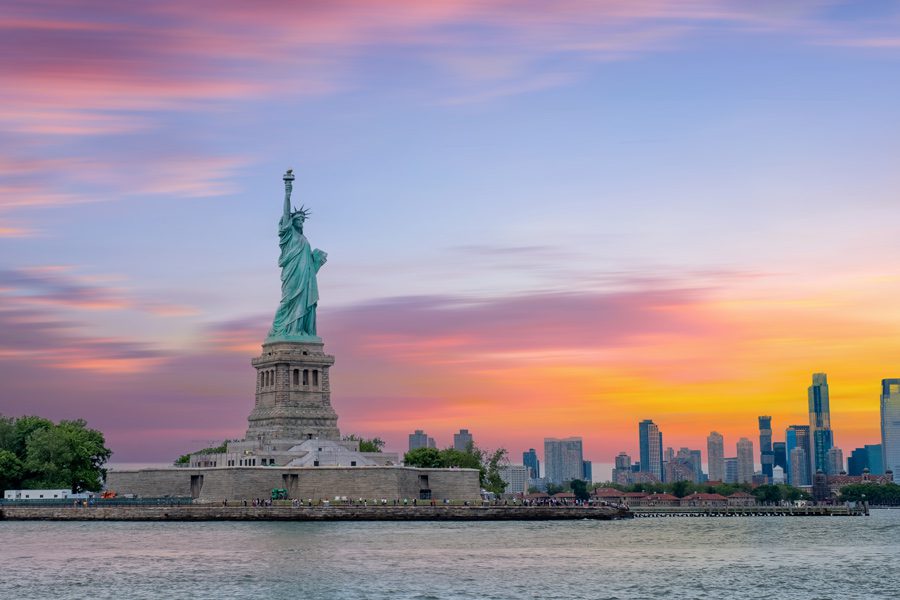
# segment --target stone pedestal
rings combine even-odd
[[[334,357],[325,353],[323,343],[319,341],[267,341],[263,345],[262,354],[251,361],[257,372],[255,406],[248,418],[249,425],[244,442],[267,448],[271,451],[285,450],[305,440],[314,439],[340,440],[340,434],[337,424],[337,415],[331,404],[329,369],[334,364]]]

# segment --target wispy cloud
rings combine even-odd
[[[735,435],[762,409],[774,413],[781,424],[802,416],[804,403],[785,400],[802,396],[810,371],[826,370],[835,382],[831,406],[841,425],[842,444],[867,440],[877,420],[873,386],[890,371],[889,357],[896,355],[900,315],[879,303],[875,288],[839,295],[821,291],[770,296],[768,303],[724,295],[720,289],[674,286],[660,280],[626,284],[606,292],[558,292],[483,298],[428,296],[386,299],[320,311],[320,332],[337,362],[332,372],[333,398],[343,430],[383,436],[398,450],[410,430],[423,427],[440,437],[463,425],[479,431],[483,445],[527,446],[547,434],[583,434],[592,451],[608,455],[629,446],[636,413],[645,414],[661,421],[672,444],[698,439],[713,428]],[[38,407],[48,416],[69,415],[72,397],[78,398],[79,415],[105,424],[117,448],[134,457],[173,456],[199,437],[232,437],[243,432],[252,402],[254,375],[248,359],[258,353],[271,321],[269,314],[212,323],[198,329],[185,349],[162,349],[137,339],[85,335],[77,321],[59,316],[50,304],[0,305],[0,376],[11,373],[3,412]],[[18,400],[21,376],[28,379],[29,406]],[[51,297],[62,289],[60,283],[42,284]],[[7,279],[0,300],[21,283]],[[67,270],[44,269],[47,278],[63,276]],[[62,403],[59,389],[70,388]],[[39,362],[41,377],[31,375]]]

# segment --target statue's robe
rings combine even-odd
[[[268,337],[277,337],[316,336],[316,308],[319,297],[316,276],[319,269],[325,261],[327,254],[319,249],[313,250],[302,232],[302,226],[296,226],[291,216],[284,216],[279,223],[279,239],[280,251],[279,265],[281,269],[282,297]]]

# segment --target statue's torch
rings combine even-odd
[[[288,169],[284,175],[283,178],[285,185],[285,200],[289,202],[292,191],[292,183],[295,179],[292,169]]]

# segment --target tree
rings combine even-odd
[[[691,487],[690,482],[682,480],[681,481],[677,481],[672,484],[672,495],[681,498],[687,496]]]
[[[411,450],[404,455],[403,461],[407,466],[423,468],[441,468],[444,466],[441,451],[434,448],[422,447]]]
[[[496,494],[501,494],[506,490],[507,484],[500,475],[500,467],[508,463],[507,453],[506,449],[501,448],[494,451],[490,456],[487,462],[486,471],[482,485],[487,490]]]
[[[873,505],[896,505],[900,504],[900,485],[892,483],[884,484],[879,484],[868,483],[864,484],[851,484],[840,489],[840,501],[860,501],[864,500]]]
[[[366,452],[381,453],[385,443],[382,439],[376,437],[369,439],[363,438],[354,434],[350,434],[343,437],[343,440],[348,441],[359,441],[359,452]]]
[[[548,483],[546,487],[546,493],[551,496],[566,490],[566,487],[562,485],[552,483]]]
[[[100,491],[107,472],[103,467],[112,453],[105,445],[105,439],[99,431],[87,428],[84,419],[74,421],[62,421],[56,426],[34,429],[27,439],[24,465],[27,472],[25,486],[34,488],[47,487],[67,487],[76,493],[86,491]]]
[[[75,492],[90,490],[95,492],[101,488],[106,472],[103,466],[112,453],[105,445],[105,440],[101,432],[88,428],[84,420],[62,421],[58,424],[42,417],[26,416],[14,419],[0,417],[0,484],[5,488],[20,488],[31,489],[43,487],[68,488]]]
[[[590,493],[587,488],[587,484],[584,480],[576,479],[570,482],[571,488],[577,499],[582,500],[590,500]]]
[[[3,448],[0,452],[0,489],[15,489],[19,487],[21,482],[24,466],[19,458],[12,452]]]
[[[15,430],[13,436],[12,443],[12,447],[8,448],[21,458],[25,457],[27,441],[37,431],[54,428],[53,422],[45,418],[34,416],[24,416],[14,420],[14,426]]]
[[[200,450],[181,455],[172,463],[176,466],[189,465],[191,456],[203,454],[218,454],[226,452],[228,443],[233,440],[226,440],[217,446],[204,448]]]
[[[15,419],[0,416],[0,451],[6,450],[15,454],[15,446],[14,442],[16,434]]]
[[[441,450],[430,448],[418,448],[407,452],[404,456],[403,462],[408,466],[424,468],[464,468],[477,469],[479,473],[479,481],[482,488],[497,493],[502,493],[506,486],[499,474],[499,469],[507,460],[507,451],[501,448],[490,453],[473,446],[464,451],[448,448]]]
[[[782,491],[778,486],[772,485],[760,485],[752,492],[758,502],[765,504],[775,504],[784,499],[783,496]]]

